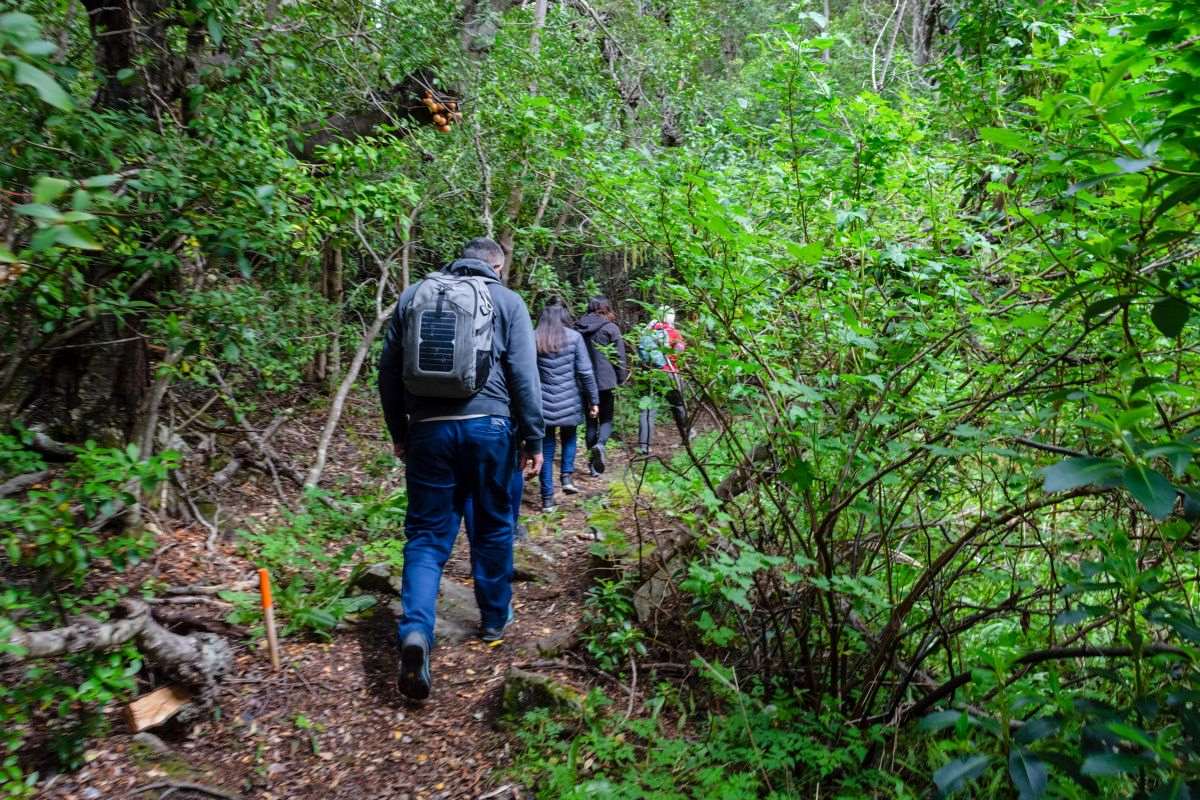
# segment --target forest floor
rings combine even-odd
[[[559,495],[559,511],[542,516],[536,482],[527,483],[522,516],[541,562],[553,567],[539,582],[515,582],[515,621],[501,645],[488,647],[473,636],[439,644],[432,655],[433,693],[429,701],[414,705],[400,696],[395,685],[397,644],[393,612],[384,596],[372,610],[342,626],[328,643],[294,635],[282,641],[283,670],[271,672],[263,641],[235,640],[236,666],[219,699],[219,713],[189,726],[167,724],[148,735],[128,735],[118,706],[110,710],[111,735],[95,741],[81,770],[43,780],[41,796],[58,800],[170,796],[176,800],[215,796],[185,788],[190,782],[241,798],[389,798],[404,800],[493,797],[501,800],[523,796],[517,787],[507,787],[503,771],[511,757],[513,741],[495,725],[506,675],[511,667],[529,669],[586,692],[589,679],[598,677],[580,662],[542,656],[577,639],[592,560],[584,502],[607,493],[609,484],[627,472],[628,458],[615,441],[606,475],[589,479],[582,446],[577,463],[578,496]],[[167,533],[149,570],[170,585],[220,584],[245,580],[254,569],[234,536],[222,538],[213,554],[206,550],[207,531],[185,526]],[[371,401],[360,397],[349,412],[326,474],[331,482],[359,484],[368,480],[362,466],[387,454]],[[268,482],[247,481],[238,489],[245,495],[241,506],[232,501],[224,513],[245,523],[270,521],[281,509]],[[279,447],[301,454],[324,422],[316,413],[281,432]],[[445,578],[467,588],[471,586],[466,536],[460,536]],[[197,613],[219,619],[224,614],[215,603],[199,603]],[[403,468],[395,467],[382,480],[399,486]],[[655,445],[669,452],[677,444],[673,436]]]

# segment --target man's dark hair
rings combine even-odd
[[[482,261],[491,265],[503,265],[505,258],[504,251],[498,243],[489,238],[481,237],[471,240],[464,246],[461,257],[465,259],[473,259]]]

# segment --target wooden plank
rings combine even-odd
[[[126,709],[126,719],[132,732],[137,733],[162,724],[171,718],[192,699],[191,693],[182,686],[170,685],[158,689],[131,702]]]

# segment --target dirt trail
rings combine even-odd
[[[585,689],[586,671],[554,669],[539,652],[539,646],[569,638],[579,625],[590,559],[585,502],[607,493],[608,484],[626,470],[626,458],[615,448],[606,476],[589,479],[582,451],[576,475],[582,494],[561,497],[557,514],[541,515],[536,485],[527,486],[522,518],[530,530],[530,540],[554,569],[545,582],[515,583],[515,621],[502,645],[490,647],[473,638],[437,646],[432,657],[433,695],[424,705],[410,704],[395,688],[397,642],[393,615],[384,596],[369,617],[353,623],[327,644],[295,638],[283,642],[284,671],[270,673],[264,653],[240,642],[236,671],[222,697],[219,716],[175,733],[168,728],[137,738],[119,732],[96,741],[83,770],[55,779],[41,796],[77,800],[160,796],[155,791],[134,792],[149,785],[193,782],[220,789],[240,798],[391,798],[413,800],[480,797],[505,784],[501,770],[510,759],[509,741],[492,725],[507,668],[520,664]],[[182,564],[203,564],[203,535],[178,531],[175,558]],[[470,582],[466,536],[460,536],[446,576],[468,587]],[[231,542],[217,560],[243,574],[251,566],[237,556]],[[169,794],[174,799],[210,796],[180,788]],[[124,730],[113,708],[113,731]]]

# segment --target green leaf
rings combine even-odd
[[[1020,800],[1038,800],[1045,792],[1048,781],[1048,773],[1045,763],[1024,748],[1016,747],[1009,752],[1009,772],[1014,785],[1017,789]]]
[[[813,483],[814,475],[811,465],[807,462],[803,460],[798,460],[783,471],[780,476],[783,480],[791,485],[799,491],[804,491]]]
[[[88,250],[98,250],[102,248],[86,231],[76,226],[61,226],[56,237],[56,243],[69,247]]]
[[[15,210],[19,213],[37,219],[58,222],[62,220],[62,214],[55,208],[51,206],[39,203],[33,203],[29,204],[22,204],[15,206]]]
[[[61,197],[71,185],[71,181],[66,181],[59,178],[50,178],[43,174],[34,185],[34,203],[43,203],[48,205]]]
[[[18,49],[23,53],[30,56],[39,57],[43,57],[51,55],[57,51],[56,45],[49,41],[40,39],[35,39],[22,42],[18,45]]]
[[[1087,456],[1070,458],[1042,470],[1044,481],[1043,489],[1047,492],[1068,491],[1082,486],[1093,485],[1105,486],[1112,485],[1120,473],[1121,463],[1115,460]]]
[[[1190,308],[1187,303],[1177,297],[1164,297],[1154,304],[1151,311],[1151,318],[1154,324],[1162,334],[1168,338],[1175,338],[1179,336],[1190,315]]]
[[[116,174],[107,174],[87,178],[81,184],[87,188],[106,188],[120,181],[123,176]]]
[[[803,264],[810,265],[815,264],[819,262],[824,253],[824,246],[819,242],[814,242],[804,245],[789,240],[784,243],[785,248],[792,257]]]
[[[48,104],[64,111],[73,111],[73,104],[69,96],[49,74],[21,60],[11,59],[15,66],[14,79],[18,84],[28,86],[34,89],[41,99]]]
[[[1103,99],[1129,71],[1132,65],[1148,56],[1139,50],[1117,62],[1110,70],[1097,95],[1097,102]]]
[[[1020,744],[1027,745],[1051,735],[1058,731],[1060,724],[1058,720],[1048,717],[1039,717],[1028,720],[1016,732],[1013,739]]]
[[[989,766],[992,760],[990,756],[984,755],[977,755],[954,760],[936,771],[933,776],[933,780],[941,796],[948,796],[964,786],[968,782],[982,774]]]
[[[1105,725],[1109,731],[1125,740],[1148,749],[1154,749],[1154,742],[1144,731],[1129,725],[1119,722],[1110,722]]]
[[[11,34],[20,39],[28,39],[37,37],[41,31],[37,20],[28,14],[18,12],[11,12],[0,15],[0,31]]]
[[[1186,183],[1170,195],[1155,209],[1151,222],[1175,206],[1184,203],[1190,202],[1200,197],[1200,179]]]
[[[1127,174],[1141,172],[1156,162],[1154,158],[1131,159],[1118,157],[1113,161],[1122,172]]]
[[[14,253],[7,247],[3,245],[0,245],[0,263],[16,263],[18,260]]]
[[[980,139],[1023,152],[1028,152],[1033,149],[1033,145],[1025,136],[1018,132],[1008,128],[986,127],[979,130]]]
[[[944,710],[932,713],[922,718],[918,724],[918,729],[925,732],[936,732],[952,726],[956,725],[963,716],[965,712],[954,710]]]
[[[222,27],[218,19],[213,16],[209,16],[207,20],[207,28],[211,39],[215,47],[220,48],[223,40],[223,32]]]
[[[1122,472],[1122,483],[1132,496],[1156,519],[1162,520],[1169,516],[1175,505],[1176,489],[1165,477],[1155,470],[1138,465],[1131,465]]]
[[[1138,757],[1121,753],[1108,753],[1090,756],[1082,763],[1081,772],[1084,775],[1101,777],[1108,776],[1115,776],[1135,772],[1145,764],[1144,760]]]

